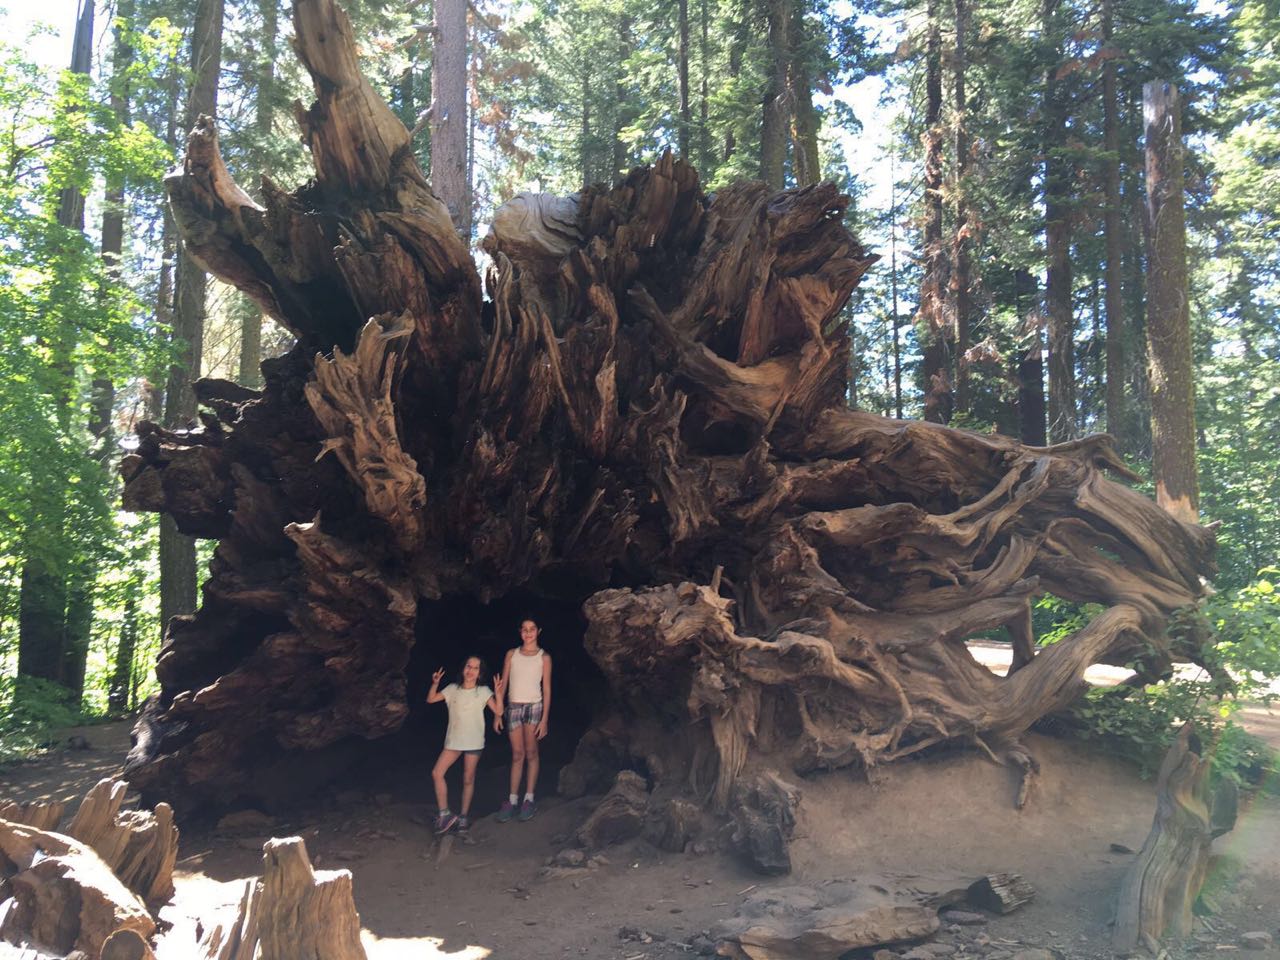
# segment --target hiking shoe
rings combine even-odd
[[[443,835],[448,833],[458,823],[459,817],[451,813],[441,813],[436,817],[434,829],[437,835]]]
[[[521,804],[517,818],[520,821],[529,821],[536,815],[536,805],[535,801],[526,798]]]
[[[504,800],[496,816],[497,822],[502,823],[508,822],[516,815],[516,807],[508,800]]]
[[[456,822],[456,832],[461,835],[464,835],[468,833],[470,828],[470,817],[463,815],[458,815]]]

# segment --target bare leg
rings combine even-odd
[[[464,770],[460,812],[463,817],[468,816],[474,792],[476,770],[480,758],[478,754],[468,754],[463,757]]]
[[[524,750],[526,773],[526,793],[534,793],[540,768],[539,745],[536,734],[536,725],[527,724],[520,728],[524,738]],[[518,783],[518,779],[513,778],[514,782]]]
[[[448,770],[461,754],[458,750],[443,749],[432,771],[438,809],[442,811],[448,809],[447,788],[445,776]]]
[[[512,758],[510,778],[510,793],[518,794],[526,757],[525,740],[525,730],[533,729],[528,725],[509,727],[509,737],[512,750]]]

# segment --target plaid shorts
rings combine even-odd
[[[509,731],[523,725],[536,725],[541,722],[543,715],[543,701],[538,701],[531,703],[509,703],[505,709],[505,721]]]

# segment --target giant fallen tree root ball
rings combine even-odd
[[[291,194],[263,180],[261,207],[230,180],[209,120],[192,131],[184,163],[167,187],[188,251],[297,335],[292,351],[264,364],[263,392],[203,380],[201,426],[172,432],[144,423],[139,450],[123,463],[129,507],[168,512],[185,533],[219,540],[199,612],[171,622],[156,669],[163,689],[144,709],[126,774],[138,787],[185,810],[254,795],[308,751],[395,732],[406,716],[406,675],[421,605],[457,597],[484,604],[519,590],[580,606],[588,625],[581,643],[611,688],[610,747],[621,764],[634,753],[652,778],[691,789],[723,808],[749,775],[884,763],[944,741],[968,741],[1034,772],[1019,738],[1034,721],[1078,696],[1087,666],[1142,657],[1155,674],[1174,656],[1166,628],[1172,612],[1198,604],[1213,560],[1212,532],[1177,520],[1108,474],[1128,475],[1105,436],[1037,449],[1009,439],[879,417],[845,408],[850,342],[840,311],[873,258],[841,224],[847,200],[828,184],[780,192],[747,182],[704,196],[695,169],[673,157],[567,199],[522,195],[498,210],[483,246],[489,258],[485,282],[414,159],[408,133],[360,74],[350,24],[331,0],[296,0],[296,51],[315,80],[317,102],[299,117],[317,175]],[[1102,607],[1079,632],[1037,652],[1029,606],[1042,592]],[[1015,643],[1014,670],[1000,678],[970,656],[965,638],[1001,627]],[[1196,659],[1203,636],[1185,633],[1179,654]]]

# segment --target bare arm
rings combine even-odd
[[[432,674],[432,684],[430,688],[426,699],[428,704],[432,704],[444,701],[445,697],[438,689],[439,684],[444,675],[444,668],[439,668]]]
[[[536,734],[538,739],[544,738],[549,730],[549,723],[551,704],[551,690],[552,660],[549,654],[544,653],[543,660],[542,692],[543,698],[543,713],[542,718],[537,727]]]
[[[505,657],[503,671],[495,680],[495,694],[493,698],[495,702],[493,728],[495,732],[502,733],[504,725],[503,705],[507,679],[510,675],[512,656],[515,650],[509,650]]]

